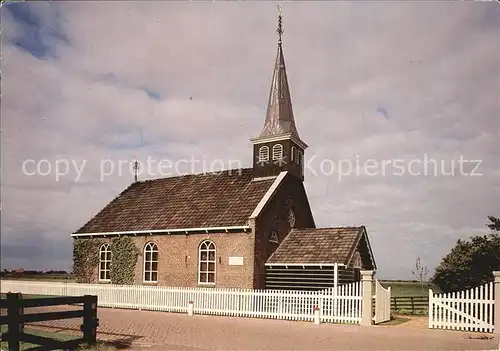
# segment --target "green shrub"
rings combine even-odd
[[[124,236],[113,239],[111,246],[112,255],[112,259],[110,275],[112,284],[132,285],[134,281],[134,272],[137,260],[139,254],[139,250],[136,246],[131,238],[127,236]]]
[[[99,264],[99,248],[103,242],[101,239],[91,238],[75,238],[73,248],[73,270],[77,283],[90,283],[92,279],[92,275]]]

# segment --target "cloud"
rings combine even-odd
[[[71,267],[71,241],[69,236],[134,180],[127,168],[101,179],[101,160],[131,161],[134,157],[177,160],[185,158],[240,160],[243,166],[251,166],[252,150],[249,139],[257,135],[263,126],[276,48],[276,6],[270,3],[178,3],[174,2],[120,3],[65,2],[4,4],[2,58],[2,119],[3,163],[2,254],[2,266],[48,269]],[[496,44],[500,30],[496,4],[444,3],[371,3],[319,2],[315,3],[288,3],[284,8],[284,50],[297,126],[301,136],[310,146],[305,157],[316,157],[316,170],[322,160],[378,161],[424,159],[424,154],[449,166],[461,156],[470,160],[481,160],[481,176],[349,175],[338,179],[338,172],[331,175],[306,173],[305,183],[317,226],[366,224],[379,267],[378,277],[409,279],[417,255],[432,269],[457,240],[485,230],[486,215],[500,215],[500,127],[499,112],[500,51]],[[53,167],[58,159],[71,159],[80,165],[86,161],[81,179],[75,183],[76,172],[73,168],[57,182],[53,176],[29,176],[22,174],[23,161],[47,159]]]

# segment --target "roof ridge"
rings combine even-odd
[[[249,167],[245,168],[242,168],[228,169],[216,171],[209,172],[205,172],[193,173],[177,175],[158,178],[141,180],[134,183],[133,184],[137,183],[141,183],[143,184],[148,182],[152,182],[161,180],[178,178],[191,177],[197,177],[215,175],[221,175],[224,173],[229,173],[232,171],[242,171],[240,172],[246,171],[253,170],[253,168]]]
[[[366,226],[362,225],[359,225],[361,226],[344,226],[330,227],[326,227],[316,228],[318,227],[312,228],[314,227],[308,228],[292,228],[292,230],[299,230],[297,231],[304,230],[322,230],[341,229],[360,229]]]

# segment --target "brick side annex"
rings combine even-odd
[[[316,229],[304,184],[304,152],[307,146],[299,137],[293,113],[281,40],[281,16],[280,19],[278,49],[264,127],[259,136],[253,139],[253,168],[236,169],[215,173],[195,174],[134,182],[77,231],[72,234],[75,241],[99,238],[103,243],[99,250],[99,261],[89,282],[110,283],[109,269],[113,264],[112,238],[130,236],[140,253],[135,263],[134,284],[188,287],[200,286],[230,288],[318,289],[358,280],[360,269],[377,269],[365,227]]]

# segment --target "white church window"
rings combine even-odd
[[[110,244],[106,243],[102,245],[101,246],[99,250],[100,257],[99,258],[99,281],[110,281],[110,279],[111,253]]]
[[[158,280],[158,248],[156,244],[152,242],[146,244],[144,250],[144,282],[149,282],[156,283]]]
[[[291,151],[291,161],[297,163],[298,161],[297,148],[294,146],[292,146]]]
[[[214,243],[209,240],[205,240],[200,244],[199,251],[199,265],[198,284],[215,284],[216,264],[216,248]]]
[[[270,233],[269,242],[275,243],[279,243],[279,239],[278,235],[276,231],[273,231]]]
[[[269,161],[269,147],[267,146],[261,146],[259,150],[259,162]]]
[[[281,144],[277,144],[273,146],[273,160],[279,160],[283,159],[283,147]]]

